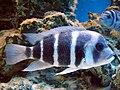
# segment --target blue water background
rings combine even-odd
[[[100,14],[110,5],[111,1],[112,0],[78,0],[78,3],[75,11],[76,17],[79,21],[83,22],[88,20],[88,12],[99,13]]]

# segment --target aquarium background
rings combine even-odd
[[[120,1],[116,0],[111,0],[111,4],[109,0],[0,0],[0,90],[47,90],[45,89],[52,90],[120,90],[120,58],[119,60],[120,54],[120,33],[114,30],[111,30],[104,27],[99,23],[97,23],[94,19],[99,17],[100,16],[94,14],[95,18],[92,18],[87,20],[87,14],[88,12],[99,13],[103,12],[106,7],[108,11],[117,7],[118,10],[120,10]],[[25,60],[14,65],[10,65],[6,64],[6,55],[5,50],[6,44],[18,44],[29,47],[32,46],[27,39],[27,38],[24,37],[23,33],[40,33],[61,26],[75,26],[86,29],[86,30],[93,31],[97,32],[103,35],[107,41],[108,44],[112,50],[114,50],[115,54],[115,58],[114,63],[112,61],[112,66],[109,64],[89,69],[84,70],[80,70],[65,75],[55,76],[55,74],[60,72],[66,69],[67,68],[62,67],[58,68],[55,67],[43,70],[40,70],[32,72],[23,72],[22,70],[29,66],[31,62],[34,62],[31,60]],[[115,66],[117,66],[117,71],[115,71]],[[77,10],[78,14],[74,11]],[[76,9],[76,3],[78,5]],[[80,21],[86,21],[84,22],[78,22]],[[78,15],[76,19],[76,14]],[[83,39],[82,36],[81,39]],[[65,40],[67,40],[66,37]]]
[[[111,4],[111,0],[78,0],[78,4],[77,4],[75,12],[76,16],[76,17],[79,21],[83,22],[88,20],[88,12],[98,13],[101,14],[105,9],[106,8]]]

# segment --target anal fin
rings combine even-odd
[[[78,67],[74,68],[68,68],[61,72],[59,73],[54,74],[57,76],[57,75],[61,75],[73,72],[79,70],[81,68],[76,68]]]
[[[39,61],[33,61],[28,67],[21,71],[32,71],[41,70],[52,67],[52,65],[50,64]]]

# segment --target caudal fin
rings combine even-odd
[[[26,52],[26,47],[24,46],[13,44],[7,44],[5,49],[6,53],[6,63],[10,65],[15,64],[21,61],[28,59],[27,55],[26,54],[27,50]]]

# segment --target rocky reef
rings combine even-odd
[[[0,83],[0,89],[3,90],[48,90],[100,90],[104,89],[111,90],[119,90],[120,88],[120,66],[119,68],[120,58],[120,33],[117,32],[113,30],[104,29],[103,27],[94,20],[95,19],[100,18],[98,14],[89,13],[89,18],[91,19],[83,23],[79,22],[75,17],[74,11],[76,7],[77,1],[78,0],[34,0],[36,1],[29,0],[23,1],[25,0],[15,0],[17,1],[11,0],[1,0],[0,3],[2,3],[0,7],[0,12],[5,13],[5,15],[0,14],[0,31]],[[111,66],[112,65],[104,65],[99,67],[93,68],[86,70],[81,70],[68,74],[60,76],[53,76],[53,73],[54,74],[65,69],[66,68],[52,68],[44,70],[32,72],[23,72],[21,71],[31,63],[31,60],[27,60],[14,65],[7,65],[5,61],[6,56],[5,55],[5,45],[11,43],[23,45],[27,46],[31,46],[31,45],[25,38],[22,34],[23,33],[39,33],[60,26],[76,26],[101,33],[106,39],[109,45],[115,53],[115,59],[112,63],[117,69],[115,72]],[[3,6],[6,5],[6,1],[8,4],[9,2],[13,3],[11,7],[8,12],[4,12]],[[14,23],[8,22],[11,17],[13,21],[14,19]],[[8,20],[4,22],[4,20]]]
[[[114,89],[119,90],[120,88],[120,79],[119,81],[120,75],[120,65],[118,65],[116,72],[116,73],[117,74],[113,75],[113,79],[112,84],[113,85],[112,88],[116,88]]]
[[[63,1],[55,0],[39,0],[41,1],[37,0],[34,1],[30,0],[0,0],[0,6],[1,4],[0,9],[0,30],[6,29],[17,28],[19,27],[19,25],[23,20],[33,18],[44,18],[45,13],[49,11],[55,11],[64,13],[67,17],[73,21],[75,20],[75,14],[72,12],[75,10],[77,2],[77,0],[61,0]]]

